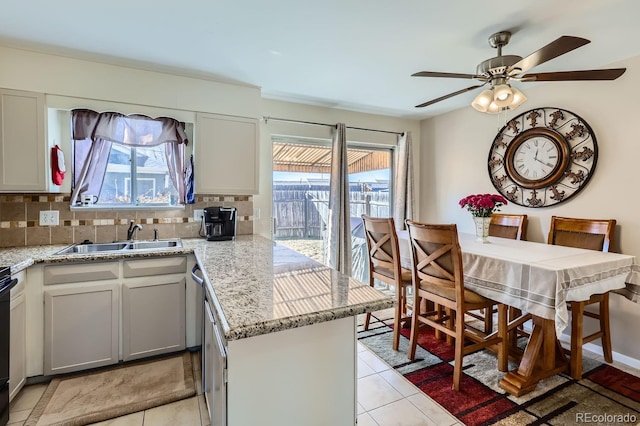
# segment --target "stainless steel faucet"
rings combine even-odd
[[[127,240],[133,240],[136,230],[142,230],[142,225],[140,224],[135,224],[135,220],[130,220],[130,225],[127,232]]]

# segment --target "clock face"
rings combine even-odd
[[[509,121],[498,133],[490,149],[488,161],[488,169],[491,180],[496,189],[511,202],[528,207],[544,207],[558,204],[567,200],[579,192],[590,179],[596,166],[598,150],[595,136],[587,123],[575,114],[556,108],[540,108],[525,112]]]
[[[552,174],[558,165],[559,157],[558,148],[555,143],[545,137],[533,137],[518,146],[514,152],[515,172],[520,175],[523,179],[533,180],[545,178]]]

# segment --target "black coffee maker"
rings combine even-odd
[[[204,215],[203,217],[206,236],[207,241],[218,241],[231,240],[235,239],[236,231],[236,225],[237,209],[234,207],[208,207],[204,209]]]

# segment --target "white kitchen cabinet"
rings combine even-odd
[[[44,267],[44,374],[49,375],[75,371],[118,363],[119,345],[119,262],[97,262],[81,264],[66,264]]]
[[[187,260],[185,256],[175,257],[129,260],[123,261],[122,328],[123,360],[126,361],[185,349],[185,301],[186,281],[185,276]]]
[[[128,281],[123,284],[122,304],[123,316],[122,326],[123,352],[123,360],[126,361],[185,349],[185,279],[184,275],[176,275],[149,277]]]
[[[31,92],[4,89],[0,89],[0,191],[45,191],[47,186],[45,127],[45,107],[44,94]]]
[[[202,321],[197,303],[201,303],[201,289],[194,282],[186,283],[187,265],[196,263],[193,255],[178,255],[83,262],[32,265],[29,269],[31,283],[27,288],[27,376],[50,375],[82,370],[129,360],[182,350],[186,347],[186,337],[191,333],[191,346],[198,345],[201,329],[196,322]],[[185,289],[192,286],[190,300],[187,304]],[[187,322],[194,330],[186,331]]]
[[[25,384],[26,380],[26,296],[25,292],[26,280],[26,271],[22,271],[11,276],[19,281],[11,291],[10,312],[10,343],[9,396],[10,402],[15,397]]]
[[[353,426],[356,418],[356,343],[357,339],[355,317],[349,317],[241,339],[227,341],[223,334],[215,296],[207,286],[204,321],[204,337],[202,355],[204,362],[202,372],[204,380],[203,389],[212,426],[233,426],[282,424],[283,413],[286,413],[286,424],[317,426],[331,425],[342,426]],[[308,383],[308,391],[300,390]]]
[[[196,132],[194,145],[195,173],[195,192],[202,194],[216,194],[247,195],[258,194],[259,128],[257,119],[221,115],[198,113],[196,117]]]

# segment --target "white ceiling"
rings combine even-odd
[[[0,12],[0,44],[114,63],[252,85],[261,87],[263,97],[351,110],[411,118],[424,118],[469,105],[477,92],[473,91],[422,109],[415,109],[414,105],[472,85],[474,80],[410,77],[413,72],[424,70],[474,74],[478,63],[497,54],[487,41],[490,34],[509,29],[514,35],[502,53],[526,56],[562,35],[580,36],[591,40],[590,44],[535,68],[532,72],[602,68],[640,53],[640,3],[636,0],[486,0],[482,1],[388,0],[225,0],[113,0],[106,2],[79,0],[4,0]],[[533,83],[521,83],[519,87],[524,91]],[[574,84],[570,82],[548,82],[539,84]],[[593,82],[589,84],[616,84],[612,82]]]

